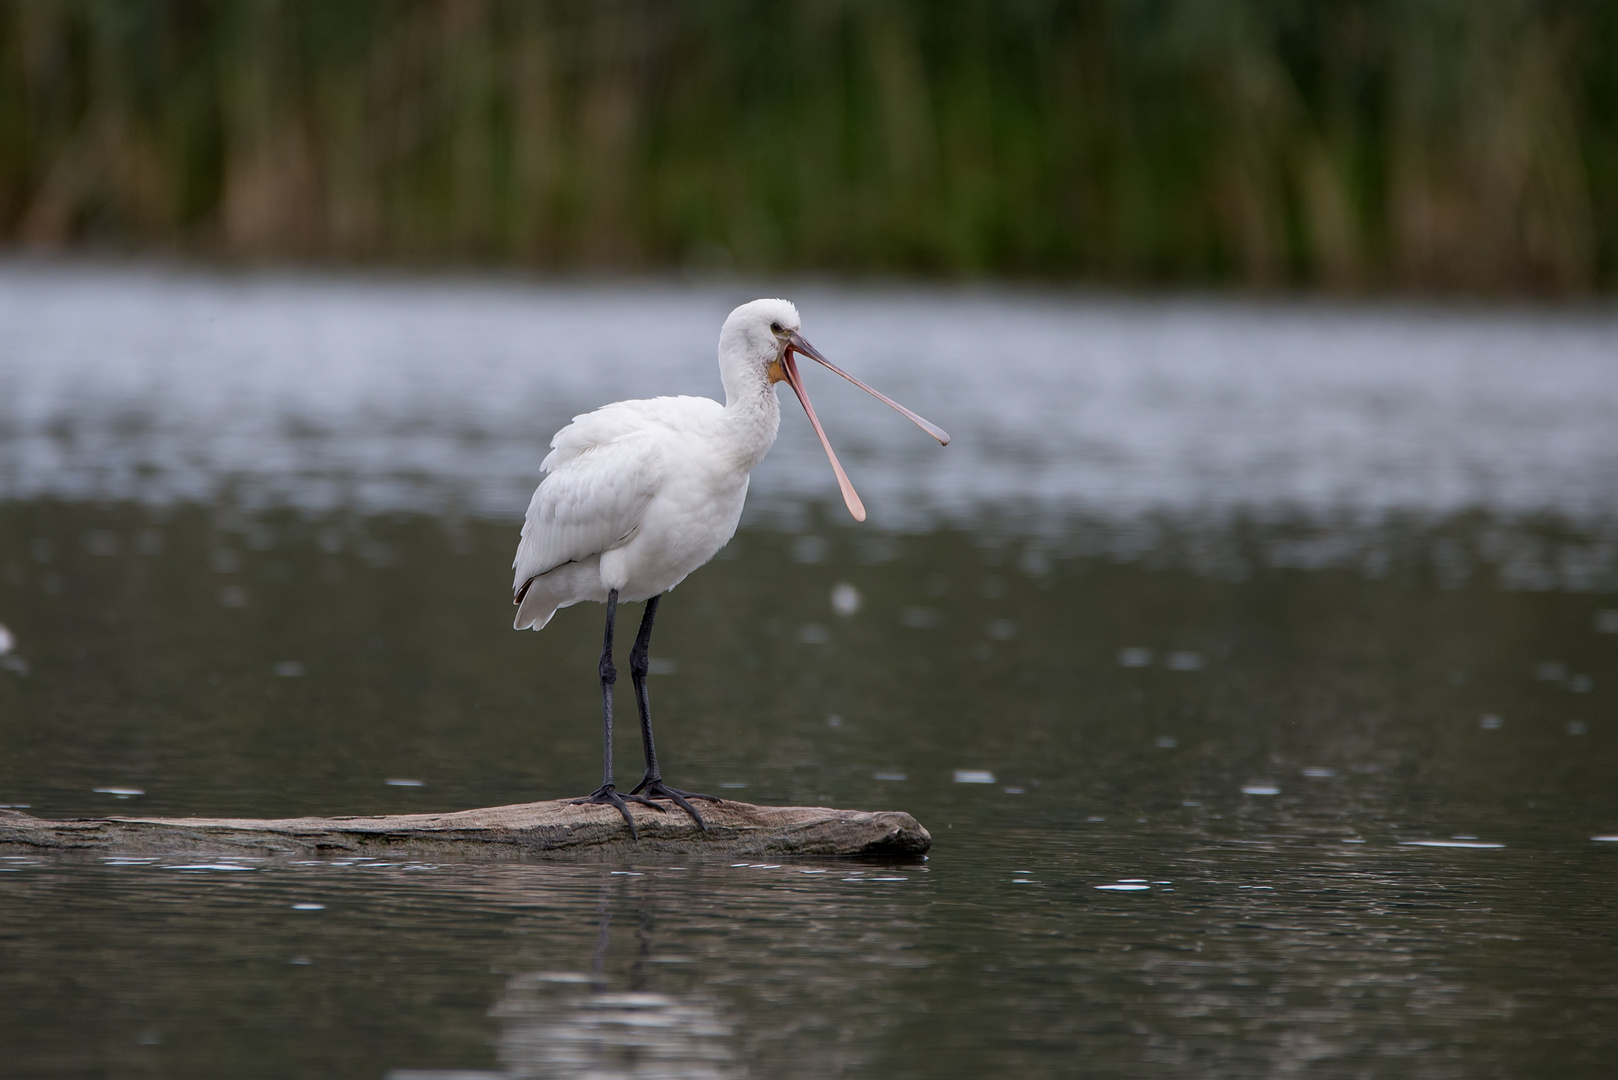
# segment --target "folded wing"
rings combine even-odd
[[[530,580],[565,564],[605,552],[631,537],[659,483],[662,464],[660,442],[646,426],[623,407],[637,404],[626,402],[579,417],[558,433],[542,466],[548,474],[536,489],[527,512],[514,564],[514,594]]]

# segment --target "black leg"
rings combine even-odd
[[[631,654],[631,675],[641,727],[646,773],[647,778],[660,778],[652,730],[649,715],[649,701],[646,680],[649,669],[649,642],[656,614],[661,598],[660,594],[648,600]]]
[[[613,687],[616,681],[616,670],[612,658],[616,610],[618,594],[616,589],[609,592],[603,650],[598,667],[601,682],[604,736],[602,786],[586,798],[571,800],[575,804],[594,804],[611,805],[619,809],[634,839],[638,839],[638,834],[627,806],[626,799],[664,811],[651,798],[632,793],[626,796],[616,792],[614,780],[613,753]]]
[[[649,669],[649,641],[661,595],[648,601],[631,655],[631,675],[640,719],[646,771],[642,781],[633,790],[632,794],[671,800],[688,813],[701,830],[706,831],[706,824],[688,799],[702,799],[715,802],[723,801],[714,796],[684,791],[670,787],[663,782],[657,760],[651,723],[646,679]]]
[[[614,783],[613,750],[614,690],[616,679],[616,670],[613,659],[616,608],[618,595],[616,590],[611,590],[608,597],[603,648],[598,667],[602,696],[602,706],[604,730],[603,758],[604,762],[603,787],[612,787]]]

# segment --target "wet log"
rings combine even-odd
[[[0,810],[0,854],[100,852],[134,855],[193,854],[431,859],[554,857],[598,858],[656,855],[780,858],[817,856],[920,855],[930,848],[930,834],[909,813],[763,806],[728,801],[698,804],[708,828],[703,832],[677,807],[664,812],[632,804],[638,839],[632,838],[619,812],[610,807],[549,801],[435,814],[276,819],[127,817],[49,820],[10,810]]]

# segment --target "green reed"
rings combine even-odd
[[[1061,277],[1124,284],[1238,282],[1259,287],[1582,292],[1618,282],[1618,6],[1607,0],[997,0],[0,0],[0,244],[173,250],[234,258],[489,262],[549,268],[798,270]]]

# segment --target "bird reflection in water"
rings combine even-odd
[[[620,990],[605,970],[611,933],[613,883],[603,882],[597,917],[598,935],[588,971],[543,971],[519,974],[510,979],[501,1000],[489,1011],[502,1025],[495,1045],[501,1071],[398,1069],[389,1073],[386,1080],[517,1080],[521,1078],[591,1078],[595,1080],[719,1080],[742,1075],[731,1048],[734,1027],[721,1017],[719,1000],[699,990],[682,989],[677,996],[654,990],[654,916],[643,897],[629,897],[635,901],[637,952]]]

